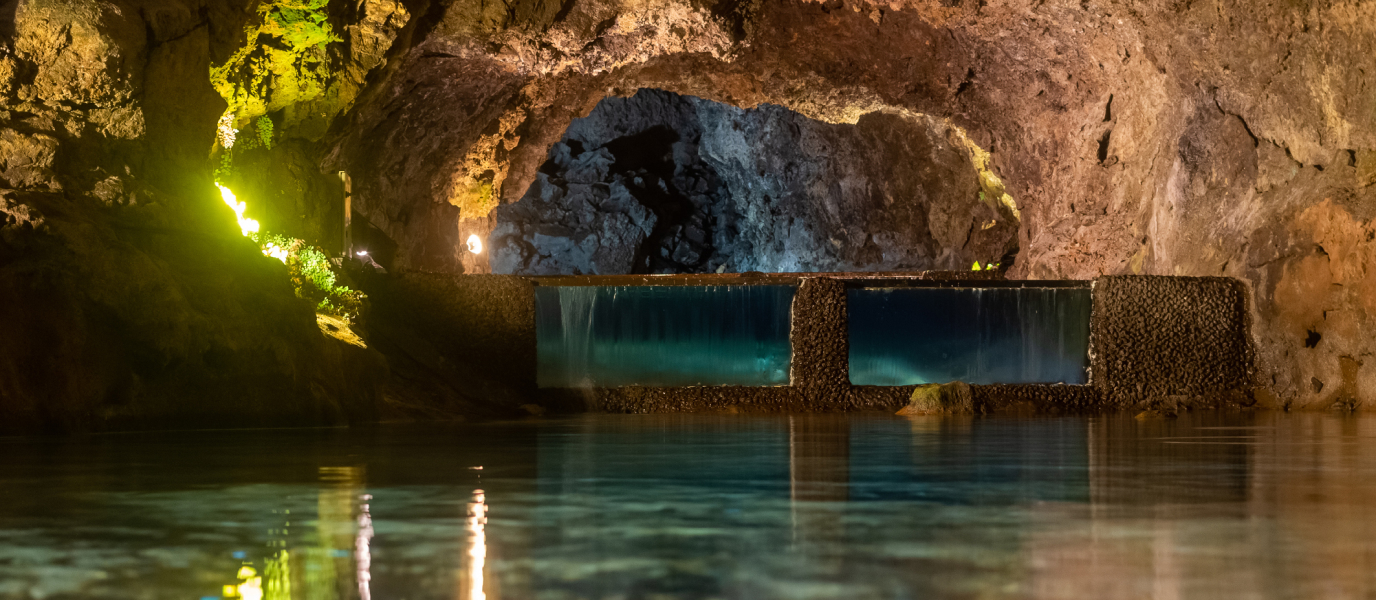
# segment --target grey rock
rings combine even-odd
[[[744,109],[656,90],[641,90],[632,98],[606,98],[587,117],[573,121],[561,141],[553,145],[539,175],[521,200],[498,210],[493,240],[512,239],[495,243],[493,270],[499,273],[587,273],[765,271],[870,271],[968,268],[970,262],[997,260],[1016,251],[1016,222],[979,200],[979,183],[972,161],[938,122],[884,114],[868,115],[852,126],[821,123],[775,105]],[[597,238],[603,256],[618,255],[617,261],[593,261],[591,254],[564,255],[576,246],[530,235],[548,223],[564,223]],[[607,228],[594,212],[627,214],[642,236]],[[1004,225],[991,235],[975,236],[989,222]],[[590,193],[588,185],[608,184],[610,195]],[[633,248],[613,250],[609,246],[632,241]],[[644,257],[639,263],[621,259],[637,255]]]

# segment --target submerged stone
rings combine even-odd
[[[957,381],[944,384],[928,384],[916,386],[910,398],[909,404],[899,411],[897,415],[956,414],[969,414],[974,412],[972,395],[970,386],[963,382]]]

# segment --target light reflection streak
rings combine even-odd
[[[243,582],[234,587],[235,594],[243,600],[261,600],[263,597],[262,584],[262,578],[257,575],[256,570],[248,566],[242,566],[237,575]]]
[[[245,552],[236,552],[234,557],[244,560],[235,576],[239,582],[222,586],[222,597],[243,600],[341,600],[347,598],[371,600],[371,539],[374,535],[370,509],[371,495],[364,493],[365,472],[362,466],[319,467],[321,485],[317,498],[316,540],[312,544],[291,535],[291,522],[287,521],[279,528],[269,529],[269,547],[278,548],[262,558],[262,570],[256,569]],[[290,519],[291,510],[282,510],[281,515]],[[356,578],[352,582],[346,579],[351,570]],[[351,588],[354,583],[357,587],[357,595]]]
[[[369,503],[372,498],[372,495],[365,494],[360,496],[360,512],[358,518],[358,532],[355,545],[355,556],[360,600],[370,600],[371,596],[370,587],[371,575],[370,570],[371,564],[370,543],[373,532]]]
[[[483,490],[475,489],[473,493],[473,499],[468,505],[468,511],[466,526],[469,536],[468,557],[467,600],[486,600],[484,589],[484,572],[486,553],[485,527],[487,519],[487,507]]]

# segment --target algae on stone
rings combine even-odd
[[[969,414],[974,412],[971,387],[963,382],[957,381],[944,384],[928,384],[916,386],[910,398],[909,404],[896,413],[902,415],[951,414]]]

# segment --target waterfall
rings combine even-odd
[[[795,286],[628,286],[536,287],[537,337],[537,383],[542,387],[586,387],[714,385],[787,385],[790,360],[789,331],[790,308]]]
[[[848,290],[850,379],[855,385],[903,385],[957,381],[975,384],[1057,383],[1082,384],[1087,382],[1090,294],[1088,288],[1009,288],[869,288]]]

